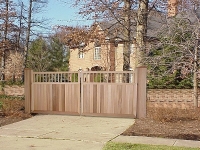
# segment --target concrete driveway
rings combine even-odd
[[[104,144],[120,135],[127,128],[134,123],[134,119],[113,118],[91,117],[74,116],[56,115],[38,115],[26,120],[5,126],[0,128],[0,140],[1,150],[10,150],[14,149],[25,150],[51,150],[49,149],[56,150],[101,150]]]

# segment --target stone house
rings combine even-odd
[[[94,70],[119,71],[123,71],[123,64],[124,58],[123,60],[124,46],[124,41],[125,37],[123,28],[124,28],[120,23],[114,20],[113,21],[107,22],[98,22],[94,24],[91,28],[95,28],[95,30],[97,30],[99,34],[107,32],[100,44],[98,41],[92,40],[86,44],[85,43],[81,43],[78,47],[70,49],[70,55],[69,66],[70,66],[69,70],[72,71],[77,71],[80,69],[85,71]],[[156,38],[157,33],[156,29],[164,24],[166,20],[164,16],[163,17],[161,13],[156,12],[152,12],[149,16],[148,22],[147,39],[147,46],[150,46],[149,42],[150,43],[155,41],[155,36]],[[131,42],[129,50],[130,58],[130,70],[134,69],[136,66],[136,55],[135,57],[136,48],[135,40],[136,34],[136,24],[133,20],[133,26],[131,26]]]
[[[105,37],[103,40],[103,44],[99,44],[98,41],[92,40],[87,44],[82,43],[78,47],[70,49],[70,57],[69,64],[70,66],[69,71],[77,71],[81,69],[85,71],[88,70],[96,70],[119,71],[123,71],[123,65],[124,41],[124,31],[122,26],[118,21],[112,20],[114,21],[102,22],[97,22],[91,27],[95,26],[95,30],[99,31],[99,33],[106,33]],[[168,14],[166,15],[160,12],[155,11],[151,11],[148,15],[148,21],[147,32],[146,43],[147,49],[151,47],[152,42],[156,42],[156,38],[161,27],[166,25],[170,18],[176,16],[177,18],[183,16],[178,13],[178,5],[177,7],[178,1],[176,0],[168,0]],[[133,19],[131,29],[131,42],[129,51],[130,55],[130,70],[134,69],[136,66],[136,54],[135,56],[136,48],[135,40],[136,34],[136,23]],[[184,15],[190,20],[194,19],[194,17],[188,11]],[[200,17],[200,9],[197,9],[195,13]]]

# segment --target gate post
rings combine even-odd
[[[144,66],[140,66],[142,67],[137,67],[135,71],[136,71],[137,77],[136,81],[137,85],[137,103],[136,114],[136,118],[142,118],[146,117],[146,96],[147,98],[146,91],[147,91],[146,88],[146,84],[147,68]]]
[[[25,83],[25,88],[24,86],[25,90],[25,112],[27,113],[31,113],[31,95],[32,91],[31,91],[32,77],[31,79],[32,75],[32,71],[31,69],[27,69],[27,67],[24,71],[25,75],[25,81],[24,79]]]

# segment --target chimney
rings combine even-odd
[[[178,0],[168,0],[168,17],[172,17],[176,15],[178,12]]]

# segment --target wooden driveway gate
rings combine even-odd
[[[69,72],[34,72],[29,69],[25,69],[25,108],[26,112],[31,113],[39,113],[62,114],[84,115],[89,116],[100,116],[123,117],[140,118],[146,116],[146,68],[138,68],[134,71],[91,71]]]

